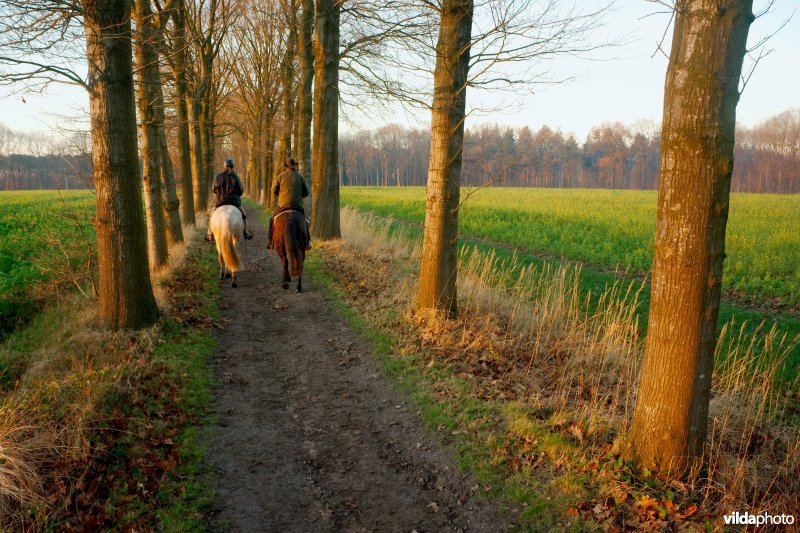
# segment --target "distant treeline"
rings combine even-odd
[[[593,128],[583,143],[546,126],[535,132],[527,127],[516,129],[494,125],[476,127],[468,130],[465,135],[461,184],[468,186],[478,186],[492,182],[498,185],[532,187],[654,189],[658,186],[661,141],[659,125],[648,121],[641,121],[629,127],[620,123],[606,124]],[[397,125],[389,125],[379,129],[342,136],[340,140],[340,177],[343,185],[374,185],[393,186],[424,185],[428,170],[429,132],[421,129],[407,129]],[[737,133],[732,191],[771,193],[800,193],[800,108],[780,114],[753,128],[741,128]]]
[[[485,125],[466,130],[461,181],[464,186],[480,186],[491,182],[501,186],[568,188],[599,188],[654,189],[658,186],[660,147],[660,127],[652,121],[640,121],[630,126],[619,123],[605,124],[592,129],[584,142],[545,126],[535,132],[527,127],[514,129],[495,125]],[[425,185],[428,171],[430,135],[426,129],[410,129],[397,125],[389,125],[379,129],[342,135],[339,142],[340,179],[343,185],[370,185],[393,186]],[[800,193],[800,109],[793,109],[780,114],[752,128],[740,128],[737,132],[732,190],[740,192],[771,193]],[[39,156],[12,154],[0,157],[0,190],[47,189],[76,189],[91,186],[91,161],[88,155],[45,155]]]
[[[65,189],[85,189],[91,186],[92,167],[90,156],[68,155],[48,155],[38,156],[19,154],[13,154],[5,156],[0,156],[0,190]]]

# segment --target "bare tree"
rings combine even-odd
[[[539,3],[532,0],[492,0],[480,5],[480,16],[474,17],[476,7],[473,0],[445,0],[436,7],[440,16],[439,35],[435,49],[434,92],[431,110],[431,144],[426,205],[426,215],[416,308],[441,310],[451,315],[456,313],[458,212],[460,204],[460,185],[467,86],[514,90],[532,83],[542,75],[535,70],[542,61],[561,54],[578,54],[599,46],[586,44],[585,36],[596,27],[605,8],[589,12],[561,8],[556,0],[550,0]],[[403,81],[393,84],[402,94],[414,95]],[[412,103],[421,102],[420,97],[406,99]],[[476,20],[478,27],[474,35],[472,29]]]
[[[98,319],[114,328],[137,328],[154,322],[158,314],[148,271],[146,232],[139,176],[132,68],[132,48],[130,18],[131,1],[121,0],[84,0],[80,3],[51,0],[9,1],[0,4],[0,38],[3,44],[0,62],[11,67],[2,77],[4,81],[28,83],[41,88],[54,81],[63,81],[85,87],[89,91],[92,137],[92,159],[97,202],[96,220],[98,255]],[[88,75],[85,80],[72,69],[80,63],[74,39],[82,27],[85,34],[85,59],[88,63]]]
[[[312,169],[311,162],[311,133],[313,105],[313,95],[312,90],[314,71],[313,31],[314,23],[314,0],[300,0],[301,12],[298,18],[298,40],[299,78],[297,91],[296,132],[295,152],[300,166],[300,172],[305,176],[310,177]]]
[[[171,6],[159,7],[159,12],[171,14],[167,19],[171,22],[170,31],[166,31],[166,38],[164,42],[166,53],[166,58],[172,74],[174,91],[173,98],[177,114],[177,148],[181,182],[181,217],[183,224],[195,225],[195,205],[192,174],[192,156],[190,148],[189,131],[189,116],[188,101],[189,97],[188,76],[188,47],[190,46],[187,25],[187,12],[185,0],[174,0]]]
[[[702,456],[705,444],[725,249],[725,238],[733,160],[735,114],[749,26],[754,19],[751,0],[683,0],[676,3],[673,39],[665,87],[660,181],[647,340],[633,423],[628,440],[628,454],[645,467],[681,472]]]
[[[221,50],[228,30],[234,18],[233,0],[195,0],[187,4],[187,27],[192,45],[189,49],[190,57],[187,72],[189,91],[188,97],[190,152],[192,163],[192,173],[194,208],[196,213],[205,212],[208,206],[210,188],[213,175],[212,165],[214,152],[214,126],[213,122],[215,90],[214,63]]]
[[[161,87],[158,60],[158,52],[155,45],[156,28],[149,0],[135,0],[132,13],[136,25],[135,40],[135,53],[137,68],[137,103],[141,120],[141,150],[144,171],[143,178],[145,193],[145,205],[148,235],[148,248],[151,265],[157,269],[167,264],[168,254],[164,210],[162,199],[161,164],[162,156],[160,151],[159,128],[156,118],[157,86]]]
[[[312,216],[311,231],[314,238],[328,239],[340,237],[338,161],[338,121],[339,97],[338,78],[341,4],[336,0],[318,0],[316,4],[314,49],[315,53],[314,124],[312,167]]]

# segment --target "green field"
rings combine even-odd
[[[656,214],[657,191],[633,191],[487,188],[475,192],[464,203],[460,212],[460,226],[462,235],[518,247],[528,252],[581,261],[601,270],[619,268],[639,273],[647,273],[651,266]],[[775,300],[785,305],[797,307],[800,303],[800,196],[732,194],[726,245],[728,256],[725,265],[723,288],[748,297]],[[381,188],[347,187],[342,190],[342,203],[407,222],[420,223],[424,221],[425,193],[423,188]]]
[[[656,210],[656,191],[562,190],[493,188],[479,190],[463,204],[460,217],[461,243],[495,253],[498,258],[513,256],[523,265],[561,264],[564,259],[584,262],[580,276],[581,289],[596,296],[619,280],[618,268],[629,272],[626,279],[633,280],[650,270]],[[736,298],[725,297],[720,307],[719,323],[745,324],[746,334],[756,339],[763,337],[762,321],[767,330],[774,326],[790,340],[800,338],[800,318],[796,315],[800,300],[800,236],[793,229],[793,222],[800,219],[800,196],[790,196],[733,194],[728,233],[728,255],[724,285],[728,291],[736,290]],[[345,187],[341,195],[342,204],[396,219],[414,236],[421,237],[421,224],[424,219],[424,188],[385,188]],[[782,381],[793,383],[800,375],[800,345],[795,344],[779,376]],[[648,288],[638,298],[640,332],[645,336],[650,295]]]
[[[48,296],[47,287],[55,289],[62,283],[72,284],[72,278],[79,282],[86,273],[87,241],[92,245],[96,236],[89,219],[94,215],[95,198],[89,191],[21,191],[17,192],[0,192],[0,336],[29,319]]]

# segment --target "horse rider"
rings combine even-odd
[[[268,249],[274,249],[272,237],[273,237],[273,219],[279,214],[289,210],[295,210],[304,215],[303,198],[307,197],[310,193],[304,177],[297,171],[298,167],[298,163],[292,158],[287,158],[283,165],[286,170],[279,175],[275,180],[272,187],[272,192],[276,198],[275,205],[275,209],[269,223]],[[311,249],[310,238],[310,233],[307,218],[306,220],[306,234],[308,237],[307,249]]]
[[[243,233],[245,239],[253,239],[253,234],[246,227],[246,214],[242,206],[241,200],[241,196],[244,192],[242,184],[239,177],[234,171],[234,163],[232,159],[227,159],[225,162],[225,170],[217,175],[213,183],[212,191],[216,197],[215,209],[224,205],[232,205],[236,207],[240,210],[242,217],[244,230]],[[209,229],[204,238],[206,241],[210,241],[214,238]]]

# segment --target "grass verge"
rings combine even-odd
[[[42,311],[28,327],[11,335],[0,347],[0,361],[4,369],[0,413],[0,529],[49,530],[146,530],[193,531],[202,527],[203,509],[210,501],[211,491],[202,471],[203,445],[198,433],[209,404],[212,375],[207,360],[215,344],[213,326],[218,310],[218,291],[212,254],[197,243],[174,255],[181,263],[154,281],[163,316],[154,326],[136,331],[111,332],[93,325],[93,300],[77,294]]]
[[[418,251],[412,241],[380,219],[344,210],[342,214],[344,241],[320,245],[321,257],[310,254],[307,268],[337,293],[345,316],[372,341],[388,373],[410,390],[429,424],[456,441],[460,462],[476,473],[484,490],[519,506],[521,523],[526,530],[621,528],[681,529],[698,530],[719,527],[722,514],[736,510],[780,512],[797,508],[798,480],[793,471],[799,451],[797,401],[772,388],[776,374],[792,347],[773,332],[763,332],[760,341],[730,331],[720,345],[729,354],[715,376],[708,464],[688,482],[676,479],[657,479],[648,471],[636,471],[616,453],[628,423],[642,355],[635,312],[635,289],[617,284],[600,295],[601,304],[588,305],[580,290],[577,273],[569,268],[536,270],[481,251],[461,254],[459,319],[450,320],[410,313]]]

